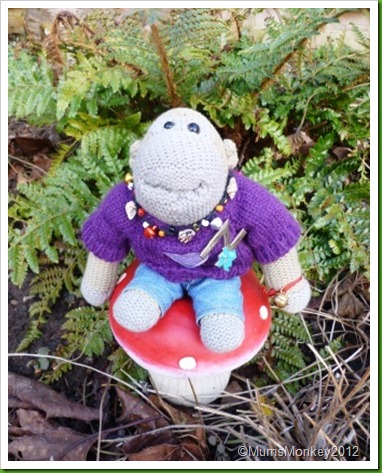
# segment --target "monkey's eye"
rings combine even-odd
[[[194,123],[190,123],[188,126],[188,130],[191,132],[199,134],[198,133],[200,132],[200,128],[198,124]]]
[[[175,125],[175,123],[171,121],[167,121],[164,125],[165,130],[166,129],[170,129],[174,127]]]

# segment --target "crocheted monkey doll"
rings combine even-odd
[[[165,112],[154,121],[141,141],[132,144],[130,161],[132,175],[112,189],[98,208],[83,225],[82,238],[90,253],[81,287],[84,298],[92,305],[101,305],[110,297],[117,280],[118,265],[132,248],[141,263],[134,276],[114,304],[114,315],[119,324],[131,331],[141,332],[153,327],[176,299],[188,294],[192,299],[202,341],[211,351],[222,352],[233,350],[242,344],[245,334],[242,295],[240,289],[240,278],[256,260],[261,266],[267,287],[286,294],[284,311],[295,313],[305,308],[310,298],[310,287],[301,270],[296,249],[300,234],[300,227],[281,202],[261,186],[234,170],[238,160],[235,144],[229,140],[223,140],[210,122],[201,114],[191,109],[177,108]]]

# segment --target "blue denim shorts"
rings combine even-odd
[[[208,314],[232,314],[244,321],[243,306],[243,297],[241,291],[241,281],[240,277],[236,277],[226,280],[220,280],[208,278],[203,278],[181,283],[175,283],[168,280],[155,271],[140,263],[132,280],[125,288],[123,292],[133,289],[138,289],[150,295],[159,305],[162,316],[168,310],[174,301],[181,298],[187,293],[192,299],[198,325],[201,319]]]

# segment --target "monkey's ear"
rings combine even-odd
[[[133,142],[130,147],[130,162],[129,160],[130,167],[132,166],[138,151],[139,147],[141,143],[141,140],[137,140]]]
[[[236,166],[238,162],[238,157],[236,145],[232,140],[228,139],[224,139],[223,142],[225,149],[226,153],[226,157],[229,169],[234,169]]]

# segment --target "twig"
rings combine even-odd
[[[161,416],[154,416],[154,417],[142,419],[123,425],[107,429],[101,432],[101,435],[106,435],[113,432],[123,429],[130,428],[149,421],[153,421],[157,420],[161,418]],[[85,437],[71,444],[55,461],[59,461],[66,456],[69,452],[77,447],[83,443],[92,439],[99,437],[99,432],[96,432]],[[99,460],[97,457],[97,461]]]
[[[102,394],[102,395],[99,408],[99,426],[98,437],[97,446],[96,461],[100,461],[100,447],[102,436],[104,432],[102,431],[103,417],[103,405],[105,398],[110,386],[110,381],[109,379],[107,385],[105,388]]]
[[[40,167],[34,164],[24,160],[18,157],[10,155],[8,155],[8,158],[13,159],[23,164],[28,167],[34,168],[46,175],[47,173],[47,171],[46,171]]]

